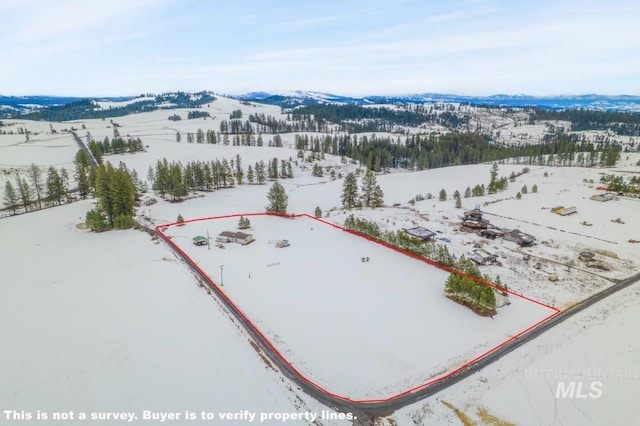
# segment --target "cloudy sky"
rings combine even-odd
[[[452,0],[448,1],[406,0],[294,0],[108,0],[0,0],[0,95],[124,96],[150,92],[211,90],[219,93],[236,94],[254,91],[312,90],[347,95],[423,93],[427,92],[484,95],[501,93],[543,95],[572,94],[640,94],[640,0],[593,1],[589,0]]]

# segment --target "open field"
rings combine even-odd
[[[183,226],[171,226],[165,231],[171,240],[193,259],[262,332],[291,364],[312,381],[331,392],[353,399],[387,398],[441,376],[487,351],[554,313],[551,309],[514,296],[510,297],[511,305],[499,308],[497,317],[484,318],[446,298],[442,289],[448,273],[426,263],[309,218],[301,217],[292,220],[274,216],[251,216],[251,233],[257,240],[245,246],[233,243],[224,244],[225,249],[192,245],[192,236],[209,234],[213,240],[221,231],[234,231],[239,217],[190,222]],[[289,239],[291,247],[275,248],[275,240]],[[362,257],[370,258],[368,262],[362,262]]]
[[[0,220],[0,234],[6,242],[0,246],[0,255],[3,259],[0,283],[0,348],[0,410],[100,412],[125,411],[140,414],[143,409],[160,412],[209,411],[303,412],[307,409],[318,413],[322,406],[299,392],[285,378],[267,366],[249,343],[249,337],[229,319],[228,314],[197,283],[186,267],[167,251],[166,247],[143,232],[128,231],[95,234],[75,227],[92,202],[87,201]],[[3,412],[1,424],[39,425],[55,423],[32,420],[6,424]],[[212,424],[199,418],[187,424]]]

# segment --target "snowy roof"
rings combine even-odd
[[[412,228],[406,229],[405,230],[406,233],[415,237],[423,239],[427,239],[431,238],[436,235],[435,233],[423,227],[416,227]]]

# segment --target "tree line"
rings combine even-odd
[[[232,188],[246,183],[262,185],[268,180],[293,178],[293,169],[291,160],[280,160],[274,158],[266,163],[262,160],[244,168],[241,157],[238,153],[232,160],[225,159],[208,161],[192,161],[185,164],[178,162],[170,162],[165,158],[157,161],[155,167],[148,167],[147,178],[152,184],[152,188],[163,197],[170,196],[172,201],[177,201],[195,191],[210,191],[227,188]]]
[[[59,170],[52,166],[48,167],[45,178],[43,172],[43,168],[33,163],[27,170],[27,179],[16,173],[15,184],[8,179],[5,184],[3,200],[5,207],[11,210],[12,214],[16,214],[21,207],[25,212],[43,208],[43,201],[45,206],[52,206],[70,202],[71,198],[69,184],[69,175],[65,167]]]

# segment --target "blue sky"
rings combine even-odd
[[[471,95],[510,94],[550,95],[595,93],[640,95],[640,2],[636,0],[590,1],[453,0],[449,1],[405,0],[320,1],[240,0],[209,1],[175,0],[1,0],[0,13],[0,95],[43,94],[77,96],[114,96],[180,90],[237,94],[252,91],[312,90],[346,95],[405,94],[431,92]]]

